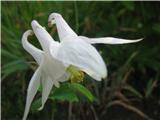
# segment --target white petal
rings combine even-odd
[[[38,109],[41,110],[42,110],[44,106],[44,104],[45,104],[48,97],[51,91],[54,84],[54,82],[51,78],[46,76],[45,74],[42,78],[42,104],[40,108]]]
[[[69,79],[69,74],[68,73],[64,73],[57,81],[61,82],[65,82],[66,81]]]
[[[42,106],[38,109],[41,110],[42,110],[44,106],[44,104],[45,104],[52,89],[53,85],[54,85],[59,88],[60,87],[59,82],[63,82],[67,80],[68,79],[68,75],[66,74],[62,75],[61,77],[56,80],[53,80],[49,77],[48,77],[44,74],[42,78],[42,89],[43,87],[42,92]]]
[[[107,76],[107,72],[105,64],[102,58],[98,52],[94,47],[80,39],[77,38],[79,37],[71,37],[69,38],[68,38],[62,42],[57,55],[57,59],[62,60],[64,64],[73,65],[77,67],[83,71],[85,72],[92,77],[97,80],[101,80],[101,79],[106,77]]]
[[[23,118],[23,120],[27,120],[26,119],[28,115],[31,104],[35,96],[40,85],[40,78],[41,72],[41,68],[39,67],[35,72],[32,78],[31,79],[31,80],[28,87],[27,94],[27,98],[26,103],[25,110]]]
[[[44,51],[47,52],[49,51],[49,45],[53,42],[55,42],[48,32],[36,21],[34,19],[31,24],[34,32],[40,43]]]
[[[69,35],[70,36],[77,36],[77,35],[70,27],[60,14],[56,13],[52,13],[52,15],[51,13],[48,20],[50,23],[54,23],[52,21],[54,18],[57,27],[58,33],[60,40],[60,41],[64,41],[62,40]]]
[[[42,51],[39,49],[35,47],[31,44],[29,43],[27,39],[29,35],[30,36],[33,32],[32,30],[28,30],[23,34],[22,39],[22,44],[25,50],[29,52],[34,58],[38,63],[39,65],[41,63],[43,56],[43,51]]]
[[[52,55],[53,59],[56,59],[56,56],[60,49],[59,50],[60,46],[60,43],[56,42],[52,42],[49,46],[49,53]]]
[[[46,56],[44,63],[44,65],[43,69],[47,75],[51,77],[52,80],[56,80],[57,79],[63,75],[64,75],[64,74],[66,71],[66,69],[62,62],[56,59],[53,58],[55,57],[51,57],[47,58]],[[59,85],[60,84],[55,81],[55,84],[58,88]]]
[[[86,42],[92,44],[100,43],[105,44],[120,44],[133,43],[141,41],[143,39],[131,40],[123,39],[111,37],[107,37],[97,38],[90,38],[83,36],[78,36]]]

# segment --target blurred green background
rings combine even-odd
[[[2,67],[1,71],[2,87],[2,114],[2,120],[17,120],[21,119],[23,114],[26,96],[26,92],[29,81],[36,67],[35,63],[32,57],[22,48],[21,41],[22,34],[27,30],[32,28],[30,24],[33,19],[36,19],[41,25],[45,26],[54,38],[56,40],[58,40],[55,26],[51,30],[47,26],[47,20],[50,13],[55,12],[60,13],[72,28],[80,35],[84,35],[90,37],[96,37],[109,36],[130,39],[145,38],[141,42],[133,44],[121,45],[94,45],[100,52],[103,57],[108,69],[108,78],[99,83],[87,76],[82,84],[88,88],[93,94],[96,97],[95,102],[89,102],[81,96],[80,102],[55,101],[49,100],[47,102],[44,109],[41,111],[34,110],[30,112],[28,119],[33,120],[49,120],[53,119],[60,120],[64,120],[68,119],[73,120],[84,120],[88,119],[92,120],[140,120],[147,119],[160,120],[160,94],[160,33],[160,2],[154,2],[107,2],[86,1],[76,2],[44,2],[40,1],[34,2],[7,2],[1,1],[1,49]],[[35,46],[40,46],[35,37],[31,37],[31,41]]]

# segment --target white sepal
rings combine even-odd
[[[41,81],[42,79],[42,104],[40,108],[37,110],[42,110],[48,98],[54,84],[58,89],[60,87],[59,82],[63,82],[67,80],[68,78],[68,74],[66,74],[66,73],[56,80],[51,79],[50,77],[45,75],[45,74],[44,72]]]
[[[41,63],[43,56],[44,51],[43,53],[43,51],[37,48],[28,42],[28,36],[32,35],[33,33],[33,31],[32,30],[28,30],[23,34],[22,39],[22,44],[25,50],[29,52],[38,63],[39,64]]]
[[[51,91],[54,84],[54,81],[49,77],[45,75],[45,74],[44,72],[41,81],[42,79],[42,104],[40,108],[37,110],[42,110],[46,102]]]
[[[110,37],[95,38],[90,38],[83,36],[78,36],[86,42],[92,44],[122,44],[133,43],[141,41],[142,39],[131,40],[118,38]]]
[[[58,32],[58,34],[61,42],[66,36],[67,38],[68,34],[70,36],[77,36],[77,35],[71,28],[63,18],[60,14],[56,13],[52,13],[52,15],[51,13],[48,19],[48,22],[51,23],[56,23],[57,28]],[[54,20],[55,20],[55,22],[51,22]]]
[[[52,42],[56,42],[54,40],[50,35],[44,28],[45,27],[43,27],[35,20],[33,20],[31,24],[32,27],[35,34],[39,41],[41,45],[43,50],[47,53],[49,52],[49,46]]]
[[[31,104],[35,96],[40,85],[41,70],[41,66],[39,67],[38,68],[35,72],[30,81],[27,91],[27,98],[26,103],[25,110],[23,118],[23,120],[27,120],[26,119],[28,115]]]
[[[97,80],[101,80],[101,79],[106,77],[107,75],[107,70],[104,62],[102,58],[98,52],[94,47],[80,39],[77,38],[79,37],[70,37],[69,40],[67,36],[67,40],[62,41],[60,47],[59,46],[59,51],[56,55],[56,58],[62,61],[63,61],[64,64],[69,65],[73,65],[81,70],[85,72],[92,77]]]

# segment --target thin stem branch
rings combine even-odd
[[[99,120],[99,119],[96,112],[94,107],[91,105],[90,107],[94,115],[95,120]]]
[[[78,2],[74,1],[75,14],[75,18],[76,26],[76,32],[77,34],[79,30],[79,26],[78,15],[79,17],[78,10],[77,3]]]
[[[68,120],[72,120],[72,102],[69,102],[68,115]]]
[[[109,107],[113,105],[119,105],[129,110],[134,112],[143,118],[147,120],[154,120],[147,115],[135,107],[131,105],[125,103],[119,100],[116,100],[108,104],[108,108]]]

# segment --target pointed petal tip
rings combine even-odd
[[[127,40],[123,39],[126,41],[126,43],[135,43],[143,40],[145,38],[141,38],[139,39]],[[125,43],[121,43],[124,44],[125,44]],[[127,41],[128,41],[129,42],[127,42]]]
[[[60,84],[58,83],[53,84],[56,86],[54,87],[60,88]]]
[[[142,38],[138,39],[132,41],[137,42],[138,42],[143,40],[145,38]]]
[[[144,38],[139,38],[141,39],[129,40],[128,39],[128,43],[126,39],[126,43],[124,40],[124,43],[122,41],[122,45],[123,44],[132,43],[134,43],[142,41]]]
[[[42,105],[39,109],[38,107],[38,111],[41,111],[44,107],[44,105]]]

